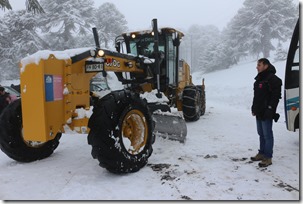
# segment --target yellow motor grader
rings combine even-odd
[[[57,147],[61,136],[67,128],[82,133],[88,133],[88,144],[92,146],[92,156],[99,161],[100,166],[114,173],[120,173],[135,172],[147,164],[148,159],[152,153],[152,145],[157,134],[179,141],[184,143],[187,132],[185,121],[197,121],[205,111],[205,93],[204,80],[197,86],[192,83],[189,65],[183,60],[179,60],[179,46],[183,33],[172,28],[166,28],[158,29],[156,18],[152,20],[152,30],[125,33],[115,39],[116,51],[101,49],[96,28],[93,28],[96,48],[87,48],[59,51],[40,51],[21,60],[20,80],[21,84],[21,99],[15,101],[5,108],[0,117],[0,144],[1,150],[14,160],[22,162],[29,162],[49,157]],[[102,73],[105,78],[108,72],[114,72],[120,82],[124,85],[125,89],[112,91],[105,94],[90,92],[89,85],[92,78],[98,73]],[[89,112],[91,97],[94,105],[92,112]],[[178,110],[172,112],[171,108]]]

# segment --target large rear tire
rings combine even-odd
[[[205,114],[206,108],[206,98],[205,89],[201,87],[203,86],[201,85],[197,85],[197,87],[200,93],[201,99],[200,115],[203,116]]]
[[[182,107],[184,118],[187,121],[195,121],[199,120],[201,113],[201,99],[200,92],[196,86],[186,86],[183,91],[182,100]]]
[[[22,100],[18,99],[5,108],[2,113],[0,117],[0,147],[3,152],[8,156],[13,159],[20,162],[30,162],[43,159],[50,156],[59,145],[59,140],[61,136],[61,133],[58,133],[54,139],[50,141],[43,143],[33,142],[29,141],[25,141],[22,134],[22,120],[21,101]]]
[[[139,96],[127,91],[115,91],[100,99],[94,107],[92,116],[90,118],[88,125],[90,129],[88,137],[88,144],[92,145],[92,157],[99,160],[99,165],[104,168],[113,173],[124,173],[135,172],[139,170],[147,164],[148,159],[152,153],[153,131],[153,121],[146,103]]]

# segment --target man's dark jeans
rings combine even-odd
[[[257,131],[259,135],[260,145],[259,153],[263,155],[267,158],[272,158],[274,141],[272,128],[273,122],[273,120],[258,120],[257,118],[256,123],[257,121]]]

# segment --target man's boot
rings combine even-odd
[[[272,159],[270,158],[265,158],[258,164],[260,168],[261,167],[266,167],[272,164]]]
[[[251,157],[252,162],[253,161],[262,161],[264,159],[264,155],[263,155],[259,153],[255,156],[253,157]]]

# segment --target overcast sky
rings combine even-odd
[[[211,24],[216,26],[221,30],[226,26],[233,16],[237,13],[238,9],[242,7],[244,0],[154,0],[150,1],[142,0],[109,0],[107,1],[95,0],[95,6],[97,7],[106,2],[110,2],[114,3],[120,12],[125,15],[130,30],[133,30],[149,28],[153,18],[157,18],[159,26],[162,27],[166,26],[184,29],[188,29],[192,24],[207,25]],[[25,0],[9,0],[14,10],[23,9],[25,8]],[[4,14],[1,9],[0,14]]]
[[[218,26],[221,30],[243,5],[244,0],[222,0],[218,1],[214,0],[154,0],[150,1],[138,0],[111,0],[116,6],[125,16],[130,29],[139,29],[146,28],[150,26],[151,19],[157,18],[160,26],[167,26],[187,29],[190,25],[195,24],[205,25],[212,24]],[[101,5],[104,2],[95,0],[97,6]]]

